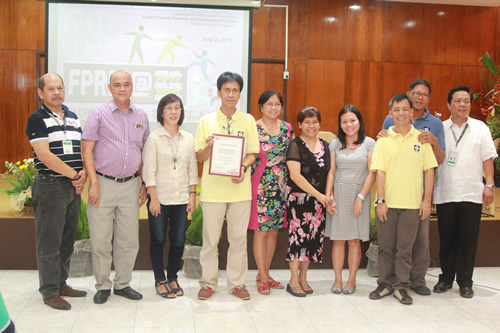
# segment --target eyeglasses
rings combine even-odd
[[[411,92],[412,95],[418,98],[422,97],[423,98],[429,98],[430,96],[431,95],[427,93],[423,93],[416,91],[415,92]]]
[[[226,130],[227,130],[228,135],[232,133],[233,131],[233,129],[231,125],[232,125],[232,117],[227,117],[227,127],[225,126],[222,127]]]
[[[274,103],[268,102],[263,104],[265,105],[265,106],[270,108],[274,107],[277,108],[281,108],[282,104],[281,106],[281,103]]]
[[[182,110],[181,108],[177,108],[165,107],[164,110],[171,113],[176,113],[181,111]]]

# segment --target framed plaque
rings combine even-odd
[[[215,175],[235,177],[240,177],[241,175],[242,161],[244,157],[245,147],[245,137],[214,134],[214,139],[211,151],[209,174]]]

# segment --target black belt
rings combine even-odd
[[[96,175],[97,174],[105,178],[113,180],[120,183],[123,183],[133,179],[139,176],[140,175],[138,171],[133,175],[132,176],[124,177],[116,177],[105,175],[101,173],[96,171]]]

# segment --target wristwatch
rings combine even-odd
[[[247,170],[247,166],[243,164],[242,165],[242,166],[244,169],[245,174]]]
[[[374,202],[377,204],[381,204],[385,203],[385,200],[383,199],[378,199]]]
[[[484,186],[489,188],[494,189],[495,185],[493,184],[485,184]]]
[[[363,201],[365,198],[360,192],[357,196],[357,197]]]

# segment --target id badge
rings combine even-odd
[[[459,152],[453,151],[451,151],[448,157],[447,164],[447,165],[454,166],[457,164],[459,155]]]
[[[66,141],[63,141],[63,153],[66,154],[73,154],[72,141],[68,140],[64,140]]]

